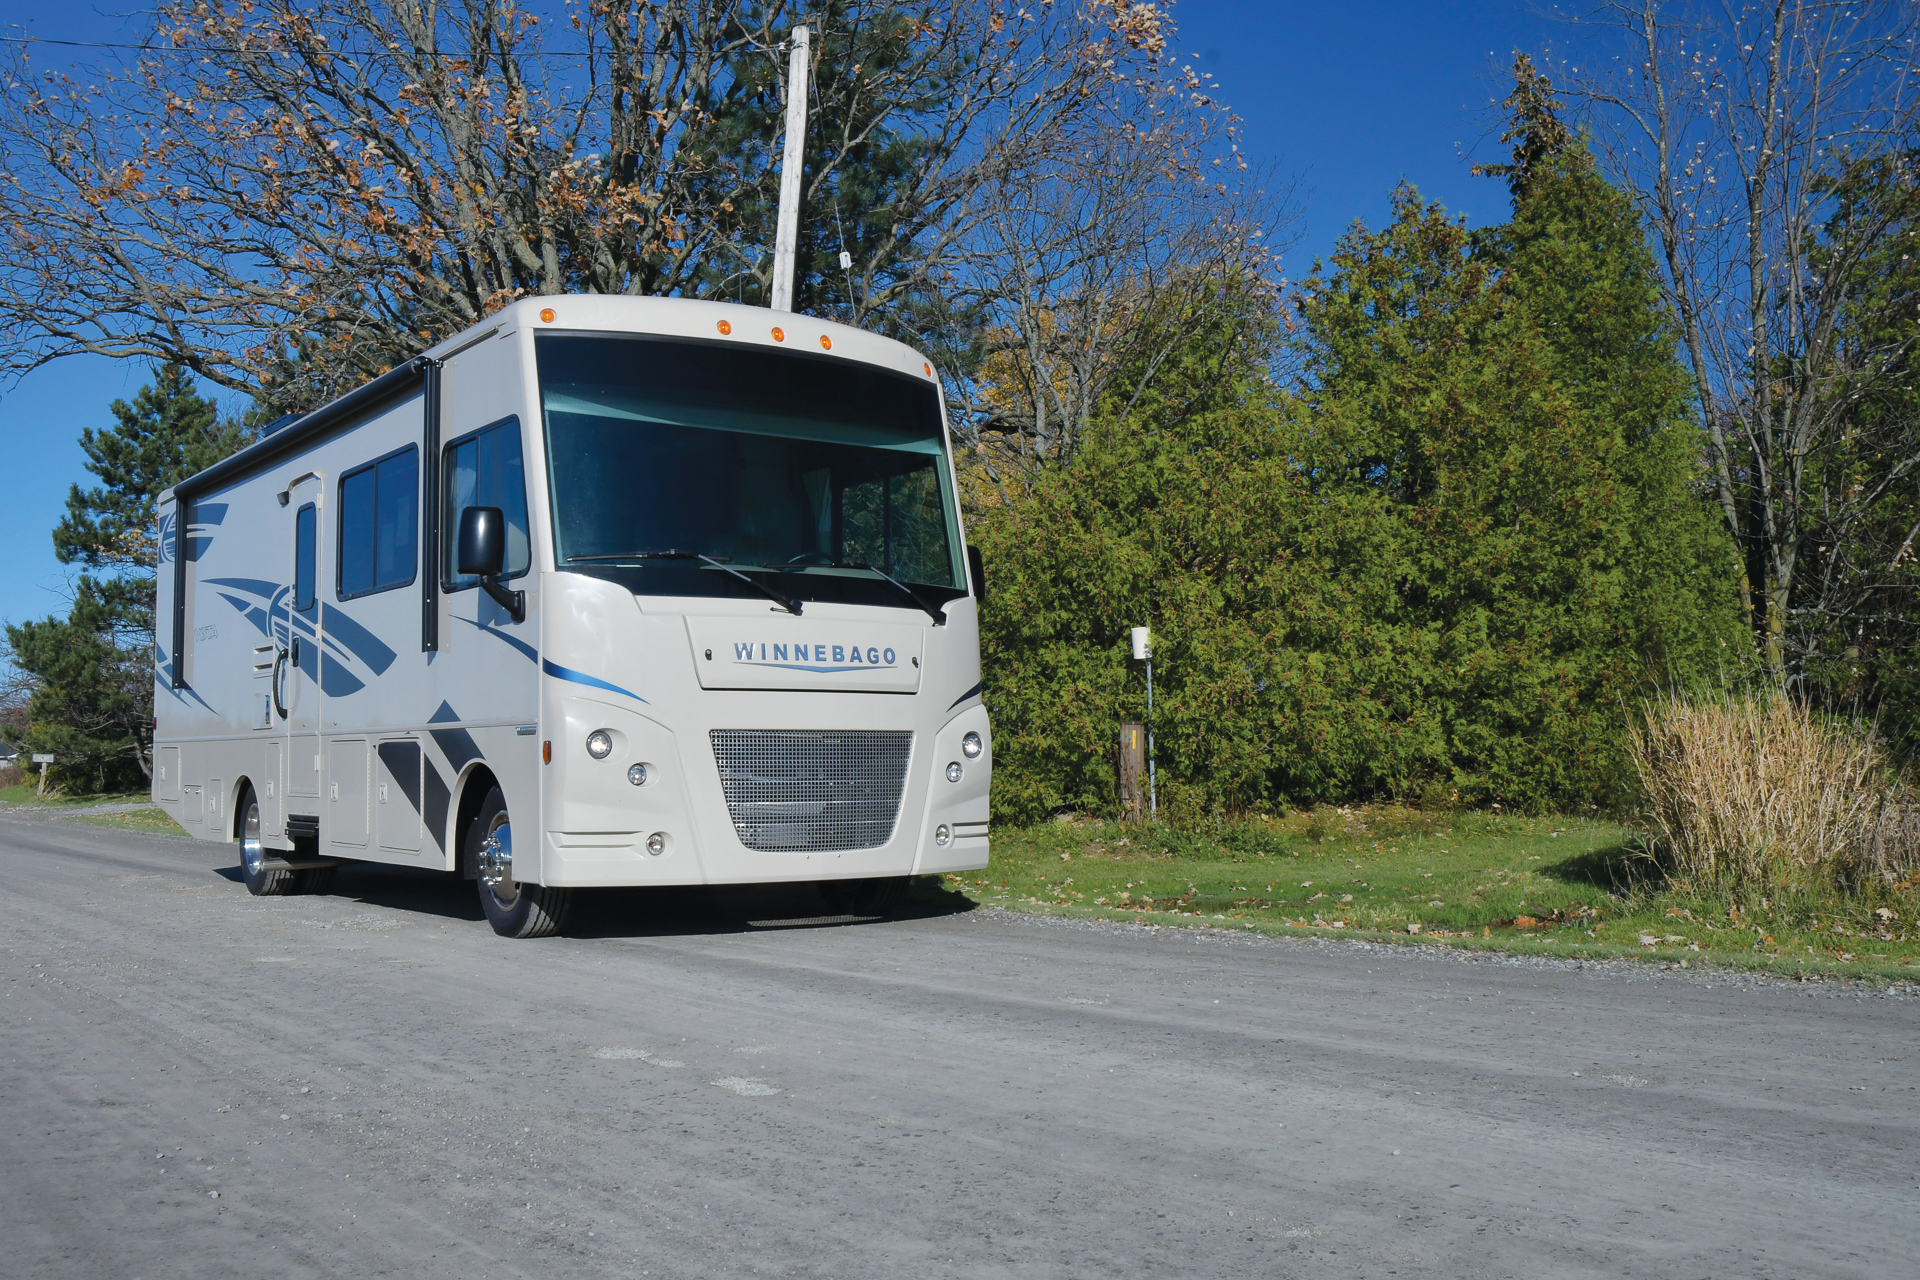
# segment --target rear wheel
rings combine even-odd
[[[490,790],[468,831],[466,855],[475,869],[478,895],[490,925],[503,937],[534,938],[555,935],[562,928],[570,902],[570,891],[516,881],[513,877],[513,844],[510,818],[502,791],[497,787]]]
[[[239,808],[238,838],[243,875],[248,891],[255,896],[282,896],[296,891],[296,877],[300,874],[288,869],[270,867],[267,862],[267,853],[262,842],[260,806],[250,786],[244,793]]]
[[[816,886],[821,898],[833,913],[863,916],[889,916],[897,912],[904,902],[910,883],[909,876],[849,880],[821,881]]]

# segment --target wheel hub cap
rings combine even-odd
[[[261,828],[259,807],[257,803],[249,806],[244,820],[241,851],[244,870],[248,876],[256,877],[261,874],[264,861],[264,851],[261,838]]]
[[[476,870],[482,885],[498,900],[504,904],[511,904],[517,897],[517,887],[513,879],[511,824],[503,823],[493,830],[481,847]]]

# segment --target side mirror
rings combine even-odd
[[[967,560],[975,597],[980,604],[984,605],[987,598],[987,591],[982,556],[979,547],[970,544],[966,549]]]
[[[498,574],[503,570],[506,546],[506,528],[503,512],[497,507],[473,506],[462,510],[457,546],[457,570],[460,575],[487,578]]]
[[[457,546],[457,572],[463,576],[477,576],[484,591],[517,623],[525,621],[525,596],[523,591],[507,589],[498,579],[504,567],[507,528],[503,512],[497,507],[476,506],[463,509]]]

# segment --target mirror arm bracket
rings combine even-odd
[[[496,575],[490,575],[480,579],[480,585],[494,601],[507,611],[514,623],[525,622],[525,591],[506,589]]]

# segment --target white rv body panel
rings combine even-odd
[[[722,303],[568,296],[519,302],[429,353],[432,370],[363,407],[323,409],[161,498],[154,799],[197,839],[233,841],[239,797],[249,791],[260,801],[263,844],[288,855],[460,870],[461,821],[498,785],[516,819],[513,879],[557,887],[742,883],[894,876],[985,867],[992,736],[982,701],[975,595],[948,599],[940,625],[921,608],[882,593],[863,603],[809,599],[798,618],[750,591],[698,596],[651,594],[557,563],[535,333],[656,336],[811,352],[933,383],[925,358],[894,341],[830,323]],[[714,734],[908,735],[906,779],[889,837],[863,848],[755,848],[729,802]],[[524,593],[524,621],[450,572],[457,446],[517,450],[525,505],[521,571],[504,585]],[[602,730],[614,744],[604,760],[588,755],[587,738]],[[411,528],[411,571],[394,547]],[[984,745],[976,758],[961,752],[968,732]],[[378,534],[361,535],[365,512],[376,511]]]

